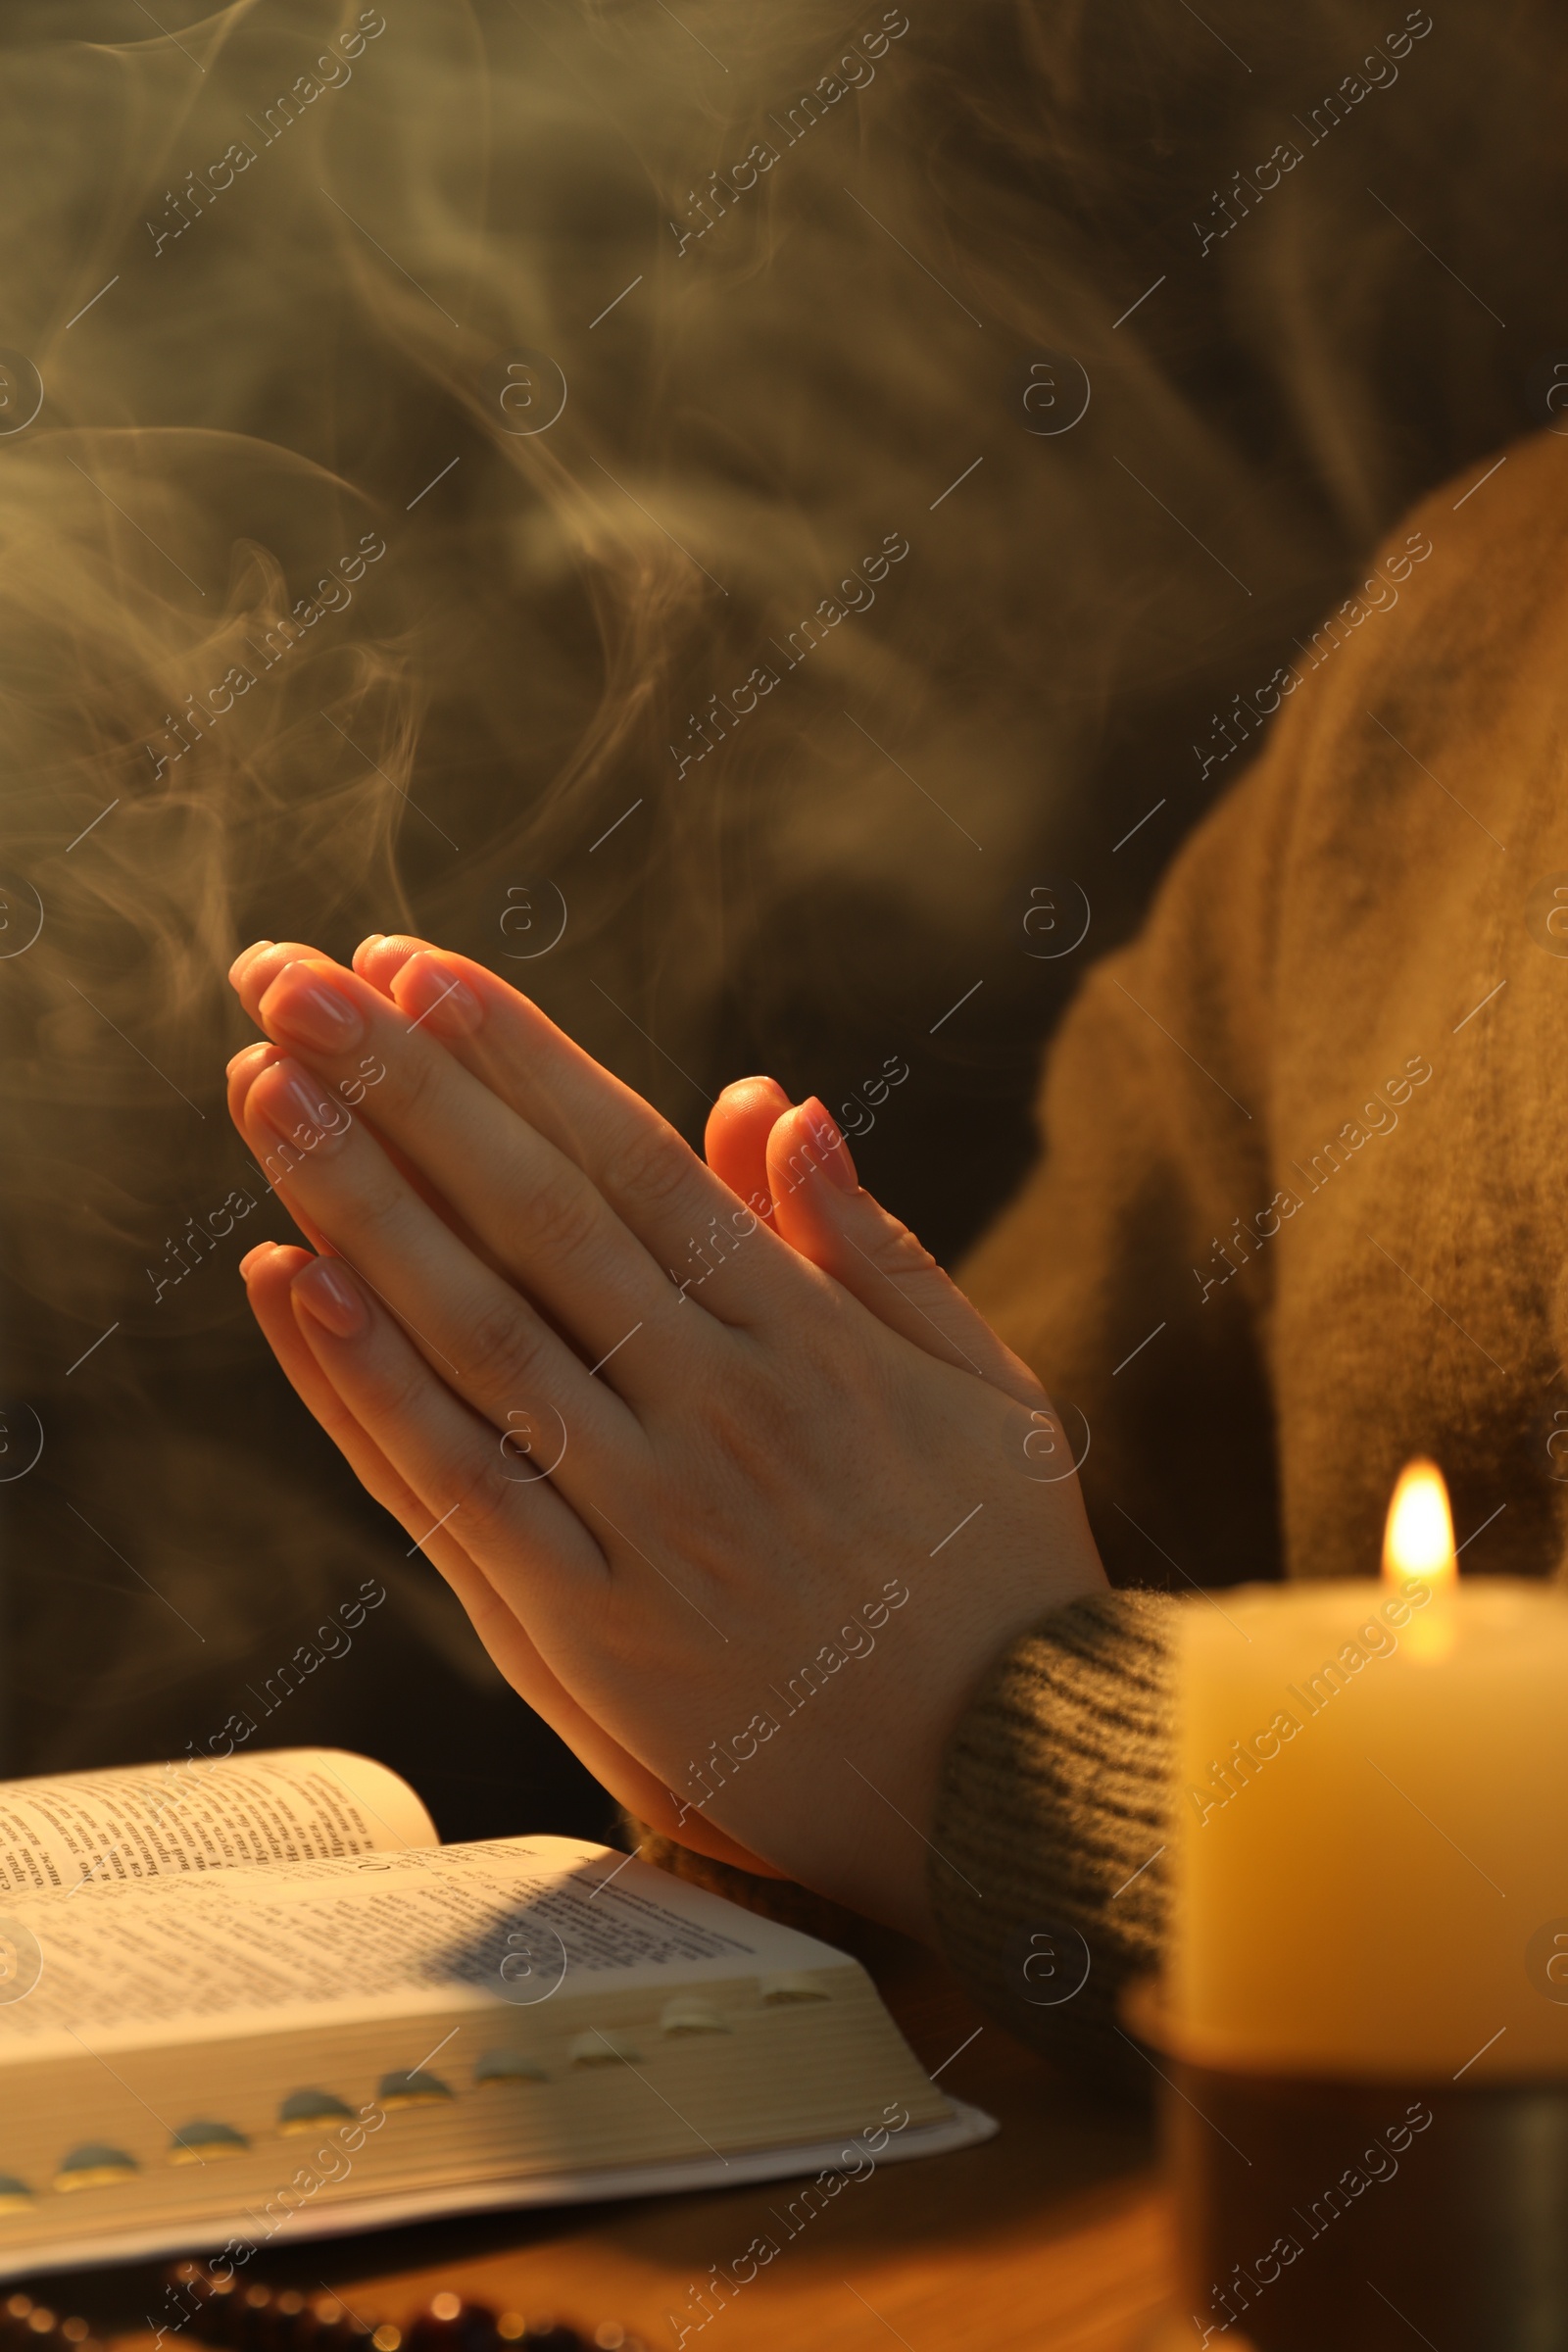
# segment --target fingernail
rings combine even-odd
[[[439,1034],[456,1036],[472,1034],[482,1023],[483,1009],[478,998],[437,954],[426,953],[413,956],[391,983],[398,1006],[412,1016],[412,1024],[425,1026]]]
[[[344,1053],[363,1042],[367,1026],[358,1005],[331,966],[300,963],[288,966],[265,993],[259,1008],[264,1025],[304,1046],[325,1053]]]
[[[368,1328],[368,1314],[361,1293],[337,1264],[319,1256],[296,1275],[290,1291],[311,1315],[336,1337],[350,1340]]]
[[[252,943],[236,956],[228,969],[227,977],[230,983],[236,985],[244,966],[260,952],[276,944],[270,940],[261,940]]]
[[[807,1115],[816,1162],[838,1189],[847,1194],[856,1194],[860,1188],[850,1151],[843,1135],[819,1099],[812,1096],[804,1106]]]
[[[263,1262],[270,1259],[279,1245],[269,1242],[256,1246],[245,1254],[239,1262],[238,1270],[242,1278],[248,1282],[254,1270],[258,1270]]]
[[[225,1076],[231,1077],[242,1064],[268,1051],[265,1043],[251,1045],[235,1054],[225,1065]]]
[[[322,1084],[293,1060],[283,1059],[272,1064],[254,1084],[247,1099],[246,1111],[254,1109],[281,1140],[305,1153],[319,1149],[329,1152],[343,1139],[352,1123],[349,1111],[339,1102],[329,1098]]]

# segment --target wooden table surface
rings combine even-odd
[[[989,2111],[1003,2127],[989,2142],[952,2154],[886,2166],[852,2182],[705,2325],[690,2293],[716,2264],[727,2270],[759,2231],[781,2237],[768,2209],[791,2193],[782,2183],[464,2220],[284,2247],[257,2259],[245,2276],[310,2292],[326,2284],[367,2320],[403,2322],[444,2288],[530,2317],[551,2313],[591,2334],[601,2322],[617,2322],[655,2352],[676,2352],[685,2320],[687,2352],[862,2352],[898,2344],[919,2352],[1148,2352],[1169,2288],[1169,2216],[1149,2121],[1064,2087],[1038,2059],[972,2007],[950,1976],[910,1947],[873,1968],[884,1995],[922,2062],[956,2095]],[[139,2316],[154,2307],[158,2270],[59,2274],[28,2287],[56,2309],[80,2312],[135,2352]]]

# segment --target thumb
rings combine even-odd
[[[776,1229],[791,1246],[829,1274],[879,1320],[938,1359],[986,1379],[1029,1407],[1050,1406],[1037,1377],[999,1338],[913,1234],[860,1187],[846,1140],[820,1100],[814,1097],[777,1117],[767,1140],[766,1162]]]
[[[760,1076],[736,1081],[726,1086],[710,1112],[705,1135],[705,1153],[709,1166],[764,1223],[773,1224],[773,1209],[767,1187],[767,1139],[775,1122],[790,1105],[790,1097],[772,1077]]]

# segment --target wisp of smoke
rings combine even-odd
[[[343,955],[366,930],[413,925],[493,962],[694,1134],[719,1082],[764,1059],[813,1088],[906,1049],[916,1076],[879,1181],[956,1241],[1001,1195],[1026,1148],[1021,1108],[1038,1045],[1075,972],[1020,954],[1019,910],[1045,874],[1086,876],[1098,948],[1129,927],[1170,845],[1221,782],[1193,754],[1230,699],[1269,671],[1412,494],[1526,423],[1525,377],[1551,341],[1564,231],[1554,96],[1566,34],[1550,6],[1308,0],[1291,10],[1000,0],[946,7],[682,0],[238,0],[204,15],[115,0],[21,0],[6,14],[0,384],[0,562],[9,1418],[14,1531],[4,1603],[10,1770],[185,1748],[259,1659],[371,1566],[395,1593],[378,1691],[415,1690],[431,1740],[503,1700],[465,1625],[280,1394],[237,1298],[233,1258],[286,1222],[221,1113],[221,1062],[247,1038],[223,970],[249,937],[303,937]],[[969,1028],[937,1016],[983,981]]]

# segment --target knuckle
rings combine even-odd
[[[439,1056],[440,1049],[428,1047],[420,1051],[425,1041],[403,1039],[395,1055],[390,1051],[384,1055],[396,1092],[395,1099],[399,1112],[421,1121],[432,1115],[445,1089],[448,1072],[442,1068]]]
[[[745,1461],[776,1442],[782,1424],[788,1419],[786,1388],[760,1354],[743,1348],[728,1351],[722,1379],[713,1384],[704,1416],[708,1439],[721,1455],[732,1461]]]
[[[353,1418],[368,1421],[374,1436],[378,1425],[397,1431],[416,1427],[432,1377],[424,1361],[411,1346],[389,1351],[367,1372],[365,1396],[354,1398],[350,1408]]]
[[[538,1389],[544,1366],[547,1335],[518,1298],[496,1298],[478,1309],[468,1321],[464,1350],[466,1378],[484,1397],[518,1405]]]
[[[661,1121],[641,1126],[621,1144],[605,1170],[605,1188],[610,1200],[658,1216],[689,1205],[695,1157],[675,1132]]]
[[[530,1232],[530,1250],[543,1258],[577,1263],[594,1251],[603,1235],[603,1206],[590,1183],[574,1171],[562,1169],[528,1195],[524,1208]]]
[[[286,1136],[275,1146],[285,1173],[291,1175],[318,1153],[331,1157],[331,1148],[342,1140],[353,1123],[350,1113],[320,1083],[317,1081],[311,1111],[293,1118]]]
[[[464,1522],[464,1541],[483,1546],[490,1538],[511,1534],[517,1488],[507,1478],[502,1459],[499,1437],[489,1458],[478,1468],[457,1500],[454,1516]]]
[[[944,1279],[937,1261],[908,1228],[884,1212],[879,1230],[873,1242],[870,1254],[878,1271],[896,1277],[907,1278],[912,1275],[935,1275]]]
[[[353,1189],[353,1212],[355,1227],[362,1243],[369,1241],[376,1251],[401,1252],[408,1244],[410,1220],[416,1206],[414,1194],[377,1146],[354,1160],[350,1172]]]

